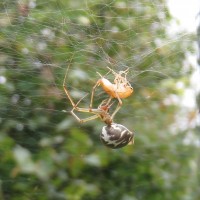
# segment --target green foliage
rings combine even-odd
[[[191,68],[183,69],[184,60],[187,55],[187,51],[192,51],[191,44],[192,37],[179,35],[172,36],[167,33],[168,24],[172,19],[163,0],[150,1],[146,0],[138,1],[68,1],[64,0],[56,1],[18,1],[4,0],[0,5],[1,12],[0,31],[0,128],[0,199],[22,200],[31,199],[44,200],[51,199],[88,200],[113,199],[128,200],[132,199],[145,200],[177,199],[190,200],[196,200],[200,198],[198,184],[199,180],[198,163],[198,157],[197,130],[189,127],[190,120],[182,122],[180,117],[182,108],[178,103],[181,99],[185,89],[177,86],[180,82],[187,86]],[[97,120],[80,125],[69,113],[72,107],[61,87],[68,64],[71,64],[67,76],[67,85],[73,97],[77,101],[86,93],[90,93],[92,87],[98,78],[97,71],[103,74],[107,73],[107,64],[115,70],[123,70],[130,67],[128,77],[134,88],[134,95],[123,101],[123,106],[117,115],[115,120],[135,131],[135,144],[118,150],[112,150],[107,148],[100,142],[99,137],[103,123]],[[98,88],[93,106],[97,106],[106,95]],[[80,107],[88,107],[89,95],[80,103]],[[194,111],[185,113],[186,119],[193,119]],[[88,114],[77,113],[83,118]],[[112,76],[108,74],[108,79],[112,80]],[[178,128],[183,125],[183,129]]]

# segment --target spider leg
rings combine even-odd
[[[71,64],[71,62],[73,58],[73,55],[70,61],[70,64],[68,66],[66,70],[65,76],[63,82],[63,87],[65,92],[73,107],[76,107],[77,104],[75,104],[68,91],[66,85],[66,80],[69,68]]]
[[[100,84],[100,80],[98,80],[94,86],[93,85],[91,96],[90,102],[89,109],[92,109],[93,104],[94,94],[96,89]]]
[[[114,76],[118,75],[114,70],[108,67],[107,67],[109,70],[110,73],[111,71]]]
[[[111,104],[110,103],[113,98],[114,97],[110,97],[110,98],[103,100],[99,106],[99,107],[104,106],[108,106],[110,108],[114,102]],[[110,104],[110,105],[109,106],[109,104]]]
[[[111,100],[114,98],[112,97],[110,97],[106,103],[106,105],[109,105]]]
[[[94,86],[93,85],[91,96],[90,104],[89,108],[91,109],[93,105],[94,94],[96,89],[100,84],[100,80],[98,80]],[[102,78],[108,74],[109,74],[111,70],[109,67],[109,72],[107,72],[103,77],[99,72],[95,72]],[[107,105],[108,105],[110,101],[112,98],[111,99],[110,98],[106,104]]]
[[[80,99],[77,103],[74,102],[70,95],[66,86],[66,81],[67,75],[69,68],[70,64],[67,68],[64,79],[63,84],[64,92],[65,90],[66,95],[70,101],[71,105],[72,103],[73,109],[72,108],[71,113],[75,118],[76,119],[81,123],[83,123],[97,118],[101,116],[99,115],[102,114],[102,111],[98,109],[86,108],[82,108],[78,107],[78,105],[81,101],[86,95]],[[74,112],[74,110],[81,112],[90,113],[95,114],[91,116],[84,119],[80,119]],[[97,82],[96,86],[97,88],[98,84]],[[94,90],[93,92],[93,97],[94,95]],[[93,102],[93,98],[92,96],[92,100]],[[95,91],[95,88],[94,89]]]
[[[100,117],[100,114],[102,114],[102,111],[98,109],[94,109],[80,108],[75,106],[71,111],[71,113],[76,119],[78,121],[81,123],[85,123],[86,122]],[[83,119],[80,119],[74,112],[74,110],[76,110],[80,112],[85,112],[93,114],[95,114],[91,116]],[[79,99],[79,102],[77,104],[81,101]]]
[[[122,105],[119,103],[118,104],[114,112],[112,113],[111,118],[113,119],[116,114],[120,109]]]
[[[84,123],[91,120],[98,118],[99,116],[95,114],[95,115],[88,117],[84,119],[80,119],[73,111],[74,111],[75,107],[71,110],[71,114],[75,117],[75,119],[81,123]]]
[[[70,111],[71,113],[75,118],[75,119],[81,123],[82,123],[95,119],[99,117],[98,112],[98,110],[96,109],[90,109],[92,110],[85,108],[79,108],[78,105],[87,95],[87,94],[84,96],[75,104],[74,105],[72,104],[73,105],[73,109]],[[95,115],[86,118],[84,119],[80,119],[74,112],[74,110],[81,112],[93,113]],[[72,102],[74,103],[73,100]]]
[[[66,95],[70,101],[71,105],[72,103],[73,109],[74,109],[81,112],[89,112],[88,109],[83,108],[79,108],[78,105],[82,99],[84,99],[87,95],[87,94],[83,97],[75,104],[75,103],[70,95],[70,93],[69,93],[67,88],[66,86],[66,82],[67,74],[70,66],[70,64],[67,68],[64,79],[63,84],[63,88],[66,94]],[[70,61],[71,63],[72,58]]]
[[[118,93],[116,93],[116,96],[119,102],[114,112],[112,113],[111,118],[112,119],[113,119],[117,112],[118,112],[122,105],[122,102],[120,98],[119,97]]]

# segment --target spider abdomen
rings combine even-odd
[[[102,129],[102,133],[100,134],[100,138],[104,145],[106,145],[106,146],[114,149],[123,147],[127,145],[132,143],[132,145],[134,141],[133,139],[134,133],[130,131],[124,126],[120,124],[113,123],[110,125],[104,126]]]
[[[106,93],[114,98],[119,98],[117,97],[124,99],[122,98],[126,98],[128,97],[133,93],[133,89],[130,85],[122,84],[117,84],[119,83],[113,84],[108,80],[104,78],[101,78],[99,81],[100,84]]]

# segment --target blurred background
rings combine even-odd
[[[199,149],[200,145],[199,134],[200,129],[198,115],[199,100],[198,93],[198,81],[194,84],[195,65],[196,61],[190,62],[197,54],[196,33],[187,31],[179,28],[179,21],[170,14],[167,2],[163,0],[95,0],[78,1],[66,0],[3,0],[0,4],[0,178],[0,199],[5,200],[107,200],[196,200],[200,199],[200,175],[199,170],[200,164]],[[135,133],[135,144],[116,150],[109,149],[102,144],[99,138],[104,123],[97,119],[80,125],[70,113],[72,106],[67,98],[62,86],[66,70],[69,65],[66,84],[75,102],[85,95],[89,94],[80,102],[80,107],[88,108],[90,99],[91,89],[99,78],[98,72],[103,75],[108,72],[107,66],[116,71],[120,71],[129,68],[129,73],[127,77],[134,89],[134,94],[130,97],[123,100],[123,105],[115,118],[115,122],[122,124]],[[95,93],[94,108],[107,96],[99,87]],[[76,113],[82,118],[90,116],[86,113]],[[112,82],[114,76],[110,74],[106,77]]]

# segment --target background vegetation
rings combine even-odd
[[[162,200],[196,200],[200,198],[199,151],[199,140],[197,136],[198,127],[194,126],[195,111],[187,109],[181,104],[185,88],[189,85],[189,78],[192,68],[186,61],[189,53],[193,51],[192,47],[193,37],[184,33],[170,34],[169,24],[172,19],[164,0],[150,1],[146,0],[96,1],[45,0],[37,1],[22,1],[4,0],[0,4],[1,13],[0,22],[0,156],[0,199],[25,200],[30,199],[45,200],[49,199],[66,200],[112,200]],[[123,101],[124,105],[115,118],[116,122],[122,124],[135,131],[135,144],[118,150],[112,150],[107,148],[100,142],[99,137],[103,123],[98,120],[92,121],[85,124],[79,124],[70,114],[71,106],[62,88],[62,84],[65,72],[70,62],[67,81],[69,90],[76,101],[89,92],[99,77],[96,73],[107,74],[107,65],[117,71],[129,68],[129,73],[128,77],[135,91],[133,96]],[[106,95],[99,88],[95,97],[95,107]],[[88,107],[89,95],[81,103],[81,107]],[[107,77],[112,80],[112,74]]]

